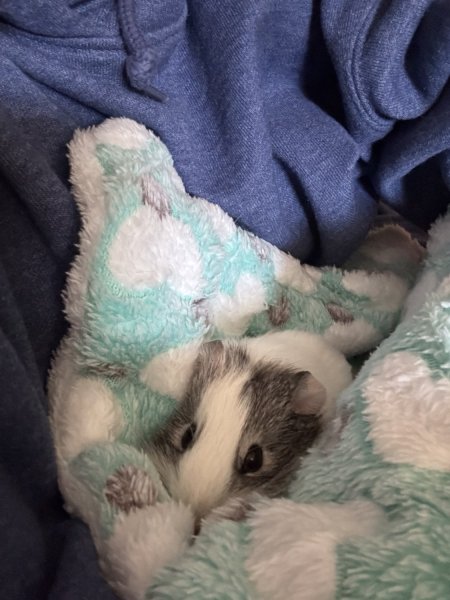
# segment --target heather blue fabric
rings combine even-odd
[[[168,146],[189,192],[217,202],[243,226],[304,260],[339,263],[359,243],[373,220],[379,195],[418,226],[426,227],[446,206],[450,198],[450,5],[448,0],[195,0],[42,0],[0,0],[0,516],[0,595],[10,600],[47,597],[57,600],[114,598],[100,577],[87,529],[63,512],[57,490],[55,465],[46,417],[45,378],[51,355],[64,331],[60,293],[76,240],[78,220],[68,189],[65,147],[75,128],[96,124],[108,116],[128,116],[154,129]]]

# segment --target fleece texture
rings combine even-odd
[[[336,587],[335,562],[337,544],[356,534],[370,535],[386,522],[386,514],[346,480],[369,453],[369,441],[362,456],[341,458],[347,437],[333,453],[333,483],[327,496],[327,479],[320,474],[330,464],[318,456],[292,486],[292,499],[299,501],[318,499],[323,503],[308,509],[293,502],[279,507],[276,501],[258,509],[249,523],[209,523],[192,546],[193,517],[189,508],[171,501],[143,447],[169,416],[183,391],[177,383],[185,377],[200,340],[259,335],[273,330],[294,329],[316,332],[349,357],[372,349],[393,330],[423,254],[421,248],[399,227],[388,227],[372,232],[345,269],[309,267],[240,228],[217,206],[187,194],[164,144],[143,126],[126,119],[110,119],[97,128],[77,132],[70,146],[71,177],[83,224],[78,255],[69,274],[64,301],[70,328],[55,359],[50,380],[51,414],[61,488],[68,510],[81,517],[90,527],[106,577],[120,595],[131,600],[146,598],[247,598],[256,595],[276,597],[275,582],[293,578],[284,556],[296,550],[318,561],[304,564],[310,575],[301,584],[312,586],[321,564],[330,576],[315,590],[327,599]],[[277,534],[277,522],[267,529],[257,516],[277,509],[301,513],[296,526]],[[357,548],[344,544],[338,548],[344,566],[363,557]],[[347,436],[370,416],[359,407],[345,430]],[[373,417],[384,432],[383,408],[373,403]],[[374,374],[364,393],[376,398],[377,381]],[[304,546],[291,534],[303,521]],[[396,452],[395,441],[381,444],[382,451]],[[277,563],[285,565],[273,579],[268,574]],[[353,501],[344,507],[327,502]],[[362,479],[371,482],[369,469]],[[339,479],[338,464],[345,468]],[[268,542],[264,535],[276,535]]]
[[[187,191],[218,204],[242,226],[306,262],[338,264],[356,248],[372,223],[379,197],[425,229],[450,200],[450,2],[446,0],[128,0],[0,0],[0,8],[0,468],[0,502],[3,516],[0,541],[0,590],[8,600],[110,600],[115,596],[100,579],[87,527],[65,515],[58,491],[52,440],[47,417],[47,373],[51,356],[65,332],[60,292],[75,252],[80,222],[69,188],[66,149],[75,129],[95,125],[112,116],[127,116],[154,130],[170,150]],[[155,88],[167,97],[162,103],[151,93]]]
[[[448,433],[450,425],[449,335],[450,301],[450,213],[435,224],[430,232],[427,257],[423,271],[406,303],[402,321],[395,331],[371,356],[352,385],[340,398],[340,417],[327,444],[309,457],[290,491],[290,500],[277,500],[260,507],[250,520],[250,547],[246,566],[261,597],[276,598],[341,599],[380,598],[404,600],[449,598],[450,592],[450,563],[448,548],[450,497],[450,446]]]

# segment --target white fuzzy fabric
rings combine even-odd
[[[439,280],[435,272],[430,269],[423,273],[416,284],[414,288],[408,296],[405,302],[402,316],[402,320],[410,319],[413,316],[419,311],[430,296],[437,288],[439,284]]]
[[[382,335],[369,323],[361,319],[356,319],[349,323],[345,323],[335,322],[324,332],[323,337],[329,344],[341,352],[348,356],[359,354],[368,350],[367,339],[369,339],[381,341]]]
[[[73,371],[74,351],[67,338],[60,348],[54,362],[54,369],[58,369],[59,373],[65,376],[57,378],[51,377],[49,381],[49,392],[53,399],[53,408],[51,416],[57,451],[59,460],[63,462],[70,461],[86,448],[94,444],[112,441],[116,438],[123,426],[122,412],[116,400],[110,390],[100,379],[76,376]]]
[[[130,119],[124,118],[107,120],[99,127],[92,130],[96,135],[97,143],[109,144],[116,145],[124,149],[140,149],[149,139],[149,132],[145,127]]]
[[[204,283],[202,277],[202,262],[199,250],[190,228],[180,221],[169,216],[161,218],[151,206],[142,206],[122,225],[111,245],[109,263],[112,274],[124,285],[132,289],[140,289],[167,283],[176,290],[185,295],[200,295]]]
[[[383,310],[393,310],[401,304],[408,292],[408,286],[406,282],[393,273],[388,274],[384,273],[378,276],[373,274],[370,276],[364,275],[359,271],[354,271],[345,273],[342,279],[342,284],[344,288],[359,295],[363,295],[369,297],[376,306]]]
[[[234,235],[236,235],[236,226],[232,218],[223,212],[219,206],[211,203],[199,198],[195,198],[195,202],[201,207],[201,211],[208,217],[208,225],[214,232],[222,243],[226,242]]]
[[[317,283],[320,279],[322,275],[321,271],[312,267],[306,269],[304,265],[300,265],[299,261],[290,256],[275,250],[273,254],[273,260],[276,280],[282,285],[289,286],[301,293],[307,294],[312,292],[316,289]]]
[[[102,183],[103,177],[100,165],[95,155],[96,140],[94,136],[87,136],[77,130],[69,146],[71,158],[71,171],[70,180],[77,199],[79,209],[83,217],[83,232],[80,238],[79,253],[76,257],[68,276],[65,307],[69,321],[76,327],[81,325],[83,319],[88,281],[86,277],[103,228],[106,210]]]
[[[166,502],[142,508],[119,516],[112,537],[103,543],[103,554],[109,558],[102,566],[106,576],[111,584],[125,600],[143,600],[147,589],[157,572],[165,566],[177,560],[187,548],[194,529],[194,522],[192,513],[188,507],[172,502]]]
[[[352,538],[369,536],[382,531],[386,523],[383,511],[370,501],[354,501],[341,505],[333,503],[297,504],[289,500],[264,501],[249,518],[251,544],[246,565],[250,578],[262,599],[273,600],[333,600],[336,581],[336,545]]]
[[[429,238],[427,244],[427,250],[429,255],[435,256],[439,254],[448,247],[448,242],[450,238],[450,221],[447,216],[439,219],[434,223],[429,232]]]
[[[262,282],[257,278],[249,274],[242,274],[236,284],[233,296],[223,293],[217,293],[208,303],[211,322],[227,337],[240,336],[244,334],[253,315],[263,311],[267,306],[265,298],[265,291]]]
[[[60,439],[59,449],[66,460],[72,459],[85,449],[94,444],[113,441],[116,437],[122,426],[121,412],[111,392],[102,381],[96,379],[80,378],[76,379],[72,387],[67,393],[64,404],[64,409],[58,412],[58,431]]]
[[[385,460],[395,463],[409,463],[419,468],[450,471],[450,381],[446,379],[432,379],[429,368],[419,355],[406,352],[397,352],[389,355],[373,369],[362,388],[367,401],[366,414],[371,426],[369,437],[373,442],[376,452],[380,453]]]
[[[140,375],[141,381],[156,391],[162,394],[173,398],[179,402],[186,390],[187,385],[192,372],[193,363],[197,357],[201,343],[202,341],[198,340],[187,345],[172,349],[155,357],[141,370]]]

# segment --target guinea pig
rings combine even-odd
[[[201,345],[185,394],[168,423],[152,442],[149,450],[163,482],[172,497],[190,505],[197,519],[202,519],[212,510],[234,498],[256,493],[273,497],[285,492],[304,456],[312,446],[327,420],[333,416],[336,396],[351,382],[351,367],[342,354],[316,335],[297,331],[274,332],[255,338],[207,342]]]

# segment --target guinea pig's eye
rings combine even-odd
[[[261,447],[257,445],[252,445],[247,452],[240,469],[241,474],[254,473],[260,470],[263,464],[263,452]]]
[[[191,444],[193,440],[194,436],[196,432],[196,425],[197,424],[193,423],[185,430],[181,439],[181,449],[183,452],[186,451]]]

